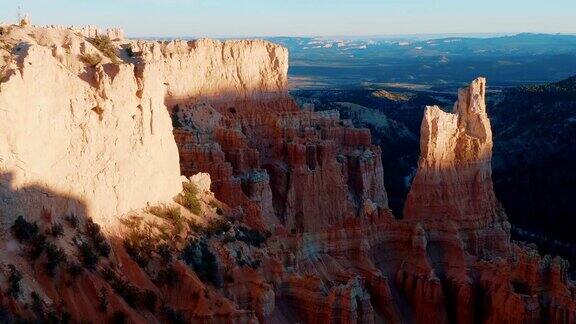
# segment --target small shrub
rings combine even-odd
[[[165,243],[162,243],[158,245],[157,253],[161,256],[162,261],[165,265],[171,262],[173,257],[172,256],[173,251],[169,244]]]
[[[90,245],[86,243],[82,243],[80,247],[80,253],[82,262],[84,266],[85,267],[89,269],[94,269],[96,265],[98,262],[98,257],[94,252],[91,246]]]
[[[32,238],[30,242],[29,242],[31,246],[28,255],[29,256],[31,260],[35,260],[39,258],[43,252],[47,245],[47,237],[43,234],[37,234]]]
[[[34,291],[30,294],[32,301],[31,309],[39,319],[45,318],[45,312],[43,303],[38,293]]]
[[[102,287],[99,292],[98,299],[98,309],[102,312],[106,312],[108,309],[109,302],[108,301],[108,294],[105,288],[103,287]]]
[[[148,289],[141,293],[140,298],[140,302],[143,307],[152,312],[154,312],[155,311],[158,298],[155,292]]]
[[[63,235],[64,234],[64,230],[62,224],[58,223],[54,223],[56,224],[53,224],[50,230],[50,234],[54,237],[57,238]]]
[[[216,214],[222,216],[224,213],[222,209],[218,203],[215,201],[213,200],[209,202],[209,206],[216,209]]]
[[[75,279],[76,278],[82,274],[84,270],[80,264],[76,262],[73,261],[68,264],[67,271],[70,276]]]
[[[118,64],[119,62],[115,46],[114,45],[108,36],[101,35],[103,36],[99,36],[92,38],[88,39],[89,42],[101,52],[105,56],[109,58],[114,64]]]
[[[17,298],[18,298],[19,295],[21,290],[20,281],[21,281],[23,277],[22,273],[18,270],[16,268],[14,265],[10,264],[9,267],[10,272],[8,277],[8,281],[9,285],[8,292],[12,297]]]
[[[182,258],[196,273],[202,281],[211,283],[217,287],[221,287],[221,281],[218,272],[218,264],[215,256],[209,249],[207,243],[203,240],[190,239],[182,252]]]
[[[73,214],[71,214],[67,216],[66,215],[65,219],[68,223],[73,229],[77,229],[79,225],[79,220],[77,216]]]
[[[184,183],[183,187],[183,191],[180,195],[180,200],[182,205],[188,209],[193,213],[199,215],[201,212],[201,205],[199,200],[197,196],[199,191],[196,185],[192,183]]]
[[[101,231],[101,227],[89,219],[86,223],[85,227],[85,231],[86,235],[90,238],[93,244],[95,249],[100,255],[104,257],[108,257],[111,250],[111,248],[104,235]]]
[[[90,219],[88,219],[85,225],[85,234],[92,238],[99,234],[101,230],[99,225],[95,223]]]
[[[257,247],[261,247],[262,244],[266,242],[266,238],[263,234],[256,230],[247,228],[242,226],[239,226],[236,235],[236,239],[237,239],[246,243],[247,244]]]
[[[155,247],[157,243],[156,241],[149,232],[145,231],[135,228],[126,236],[123,242],[125,248],[127,252],[138,265],[142,267],[146,267],[151,259],[156,248]]]
[[[47,274],[51,277],[53,277],[56,269],[61,263],[66,261],[66,256],[65,252],[61,249],[57,247],[52,243],[48,242],[45,247],[47,258],[47,264],[46,262],[45,267]]]
[[[80,55],[80,59],[86,64],[90,66],[95,66],[100,63],[101,63],[102,59],[102,57],[98,54],[97,53],[93,54],[87,53],[85,53]]]
[[[151,207],[147,210],[152,214],[168,221],[174,226],[174,234],[180,234],[184,229],[184,225],[185,219],[182,217],[180,209],[177,207],[170,207],[165,205],[163,206],[157,206]]]
[[[156,282],[160,285],[164,285],[170,287],[171,287],[175,286],[178,282],[179,278],[179,274],[178,273],[173,266],[167,267],[169,268],[159,270],[156,278]]]
[[[12,227],[12,231],[15,237],[21,242],[25,242],[30,241],[33,237],[37,235],[39,231],[39,228],[36,222],[32,223],[29,222],[24,219],[23,216],[19,216]]]

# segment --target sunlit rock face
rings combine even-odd
[[[162,43],[143,41],[135,41],[131,42],[132,49],[137,58],[145,62],[147,66],[160,72],[159,76],[166,86],[166,105],[171,108],[175,105],[206,99],[213,101],[253,100],[270,98],[287,97],[288,52],[286,48],[266,41],[258,40],[231,40],[222,42],[217,40],[201,39],[192,41],[174,41]]]
[[[165,88],[157,72],[145,67],[143,73],[135,74],[135,66],[129,63],[109,64],[110,60],[103,56],[100,65],[90,66],[83,61],[82,56],[99,51],[84,37],[70,29],[28,27],[24,28],[12,27],[11,33],[2,40],[13,47],[3,70],[3,78],[0,84],[0,173],[2,173],[1,194],[3,222],[10,222],[17,214],[37,215],[42,208],[51,209],[55,214],[84,213],[104,223],[111,222],[116,216],[151,203],[169,200],[181,190],[178,152],[173,137],[170,117],[164,104]],[[45,191],[69,196],[85,204],[85,210],[56,201]],[[28,186],[38,187],[35,199],[10,194]]]
[[[422,121],[420,146],[421,154],[416,175],[413,181],[404,212],[406,219],[421,220],[440,220],[453,223],[458,230],[462,231],[467,248],[478,254],[486,242],[469,232],[489,228],[489,235],[497,234],[508,242],[509,226],[494,194],[491,176],[492,134],[485,104],[486,82],[485,78],[478,78],[471,83],[469,87],[460,90],[452,113],[443,112],[438,106],[427,107]]]

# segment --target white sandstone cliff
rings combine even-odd
[[[113,42],[120,60],[116,65],[89,42],[85,35],[75,28],[12,27],[7,35],[0,35],[0,42],[9,48],[0,63],[0,178],[0,216],[4,225],[10,224],[17,215],[36,217],[45,209],[57,216],[73,213],[89,216],[104,224],[114,223],[116,216],[147,205],[171,199],[182,189],[178,153],[172,133],[171,120],[166,103],[194,100],[207,96],[232,95],[236,98],[262,97],[271,92],[286,93],[287,50],[263,41],[234,41],[222,42],[206,40],[190,42]],[[85,63],[82,56],[95,53],[102,57],[101,63],[94,66]],[[136,54],[130,57],[125,49],[130,46]]]

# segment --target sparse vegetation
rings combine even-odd
[[[212,283],[215,287],[221,287],[221,279],[218,273],[218,264],[215,255],[210,251],[206,241],[193,238],[192,237],[182,251],[182,258],[196,273],[200,279],[204,282]]]
[[[173,108],[171,115],[172,125],[175,128],[182,128],[183,126],[180,120],[179,115],[180,107],[179,105],[175,105]]]
[[[39,233],[39,228],[36,222],[32,223],[28,222],[23,217],[19,215],[11,229],[15,237],[21,242],[28,242]]]
[[[194,214],[199,215],[201,212],[201,205],[199,200],[197,196],[199,192],[199,190],[195,184],[191,183],[183,183],[183,191],[180,195],[180,203]]]
[[[164,205],[159,206],[154,206],[149,208],[148,211],[152,214],[168,221],[172,224],[174,228],[174,232],[173,234],[177,235],[181,233],[184,229],[185,220],[181,214],[181,212],[179,208],[175,206],[172,207]]]
[[[37,234],[31,239],[29,248],[28,255],[31,260],[35,260],[39,258],[44,250],[46,246],[47,242],[47,237],[43,234]]]
[[[95,223],[90,219],[88,219],[85,226],[85,233],[90,239],[94,246],[94,247],[99,254],[104,257],[108,257],[110,252],[111,248],[104,235],[101,231],[101,229],[99,225]]]
[[[158,298],[155,292],[147,289],[140,294],[140,302],[143,307],[152,312],[154,312],[156,308]]]
[[[225,214],[224,213],[222,209],[218,203],[214,200],[212,200],[209,202],[209,206],[216,209],[216,214],[221,216],[221,215]]]
[[[138,228],[133,228],[127,235],[124,239],[123,243],[125,248],[127,252],[138,265],[144,268],[148,265],[149,261],[152,259],[153,253],[156,249],[157,241],[151,234],[149,231],[145,231]]]
[[[23,277],[22,273],[18,270],[16,268],[14,265],[10,264],[9,267],[10,272],[8,277],[8,281],[9,285],[8,292],[12,297],[17,298],[18,298],[19,295],[21,290],[20,281],[21,281]]]
[[[0,26],[0,36],[6,36],[10,34],[12,30],[12,26]]]
[[[97,64],[101,63],[102,59],[102,58],[99,54],[95,53],[93,54],[89,53],[85,53],[80,55],[80,59],[86,64],[92,67],[97,65]]]
[[[82,274],[84,270],[80,264],[76,262],[73,261],[69,263],[67,269],[68,274],[73,278],[76,278]]]
[[[108,36],[103,35],[88,39],[88,41],[101,52],[105,56],[110,59],[112,63],[117,64],[120,62],[118,58],[116,49],[114,45]]]
[[[109,303],[108,300],[108,294],[105,288],[103,287],[102,287],[99,292],[98,297],[98,309],[102,312],[107,312]]]
[[[66,261],[66,256],[65,252],[61,249],[57,247],[51,242],[47,242],[45,247],[47,259],[47,264],[46,262],[45,267],[47,274],[51,277],[53,277],[56,269],[61,263]]]
[[[79,220],[77,216],[73,214],[71,214],[67,216],[66,215],[65,219],[68,223],[73,229],[77,229],[79,225]]]
[[[64,229],[61,223],[54,223],[51,228],[50,230],[50,234],[54,237],[57,238],[63,235],[64,233]]]
[[[106,268],[102,273],[104,277],[117,294],[121,296],[129,305],[133,307],[136,306],[140,292],[139,289],[128,282],[119,277],[112,269]]]
[[[237,231],[236,234],[236,239],[250,245],[257,247],[261,247],[262,244],[266,242],[266,238],[263,234],[258,231],[253,229],[249,229],[243,226],[239,226]]]
[[[172,287],[178,283],[179,279],[179,275],[175,268],[172,266],[167,267],[167,268],[159,270],[156,278],[156,282],[160,285],[165,285],[171,287]]]
[[[89,269],[94,269],[96,265],[98,262],[98,257],[94,252],[91,246],[87,243],[82,243],[79,248],[80,252],[81,260],[84,266],[85,267]]]
[[[163,263],[166,264],[170,263],[172,261],[173,257],[172,258],[173,251],[171,247],[168,243],[164,242],[158,245],[157,252],[159,254],[161,258]]]

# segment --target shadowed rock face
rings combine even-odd
[[[541,258],[533,247],[510,243],[507,223],[493,194],[490,167],[492,140],[484,102],[485,80],[479,79],[460,92],[453,114],[429,107],[422,123],[422,155],[406,209],[406,219],[396,220],[389,209],[384,187],[380,149],[371,143],[370,131],[356,128],[333,112],[318,113],[298,107],[286,94],[287,52],[281,47],[261,41],[132,42],[132,55],[118,49],[128,43],[113,42],[123,63],[111,64],[108,58],[91,67],[76,56],[97,50],[75,31],[59,28],[15,27],[11,40],[23,48],[6,61],[9,73],[0,86],[0,131],[0,189],[4,236],[0,256],[1,269],[13,289],[14,278],[8,264],[17,265],[23,274],[20,294],[1,289],[0,305],[13,314],[46,322],[48,308],[62,318],[67,312],[73,320],[113,321],[120,315],[132,322],[199,322],[222,323],[290,322],[367,323],[384,322],[491,323],[570,323],[576,321],[576,288],[566,277],[567,266],[561,259]],[[79,214],[82,227],[66,226],[60,236],[52,234],[54,226],[72,211]],[[27,220],[37,222],[38,229],[25,225],[9,230],[22,203],[34,211],[21,210]],[[179,191],[178,154],[181,172],[195,184],[185,181],[186,192],[173,202],[169,199]],[[87,265],[85,271],[74,276],[68,268],[76,259]],[[112,225],[107,238],[88,220],[94,218],[99,224]],[[39,242],[46,245],[35,258],[29,256]],[[163,201],[168,205],[144,209],[149,202]],[[50,273],[43,270],[56,258],[60,261]],[[47,121],[63,123],[64,129],[52,129]],[[43,184],[24,185],[36,178]],[[36,126],[40,132],[29,131],[28,125]],[[133,209],[129,214],[118,215],[127,208]],[[119,224],[108,224],[118,216]]]

